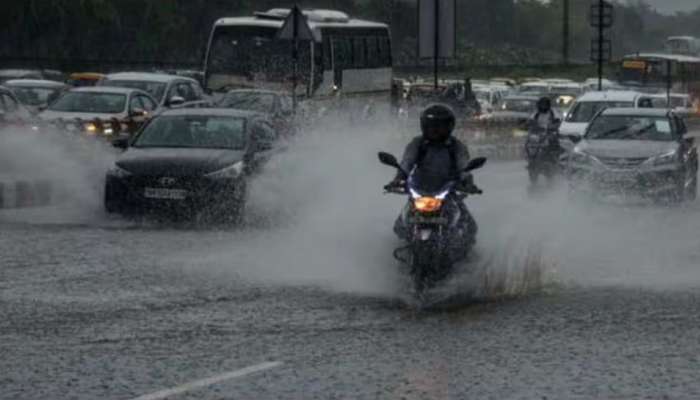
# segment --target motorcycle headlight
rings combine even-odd
[[[433,212],[438,210],[441,208],[443,200],[437,198],[429,197],[421,197],[414,200],[414,206],[417,211],[422,212]]]
[[[676,163],[678,160],[678,152],[674,150],[674,151],[670,152],[654,157],[647,161],[647,162],[652,164],[654,166],[667,165]]]
[[[115,165],[113,168],[108,171],[108,175],[118,178],[125,178],[130,176],[133,174],[128,171],[120,167]]]
[[[212,179],[235,179],[241,176],[244,168],[244,161],[240,161],[230,166],[206,175],[205,176]]]

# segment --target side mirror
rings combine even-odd
[[[129,112],[129,116],[133,118],[144,117],[147,115],[147,112],[144,110],[140,108],[134,108]]]
[[[578,135],[565,135],[565,137],[575,144],[577,144],[582,141],[582,137]]]
[[[379,160],[382,164],[393,167],[398,169],[402,169],[396,157],[391,154],[384,152],[379,152],[378,155]]]
[[[256,152],[268,151],[273,149],[273,143],[268,141],[257,141],[254,147]]]
[[[469,161],[468,165],[467,166],[464,170],[464,172],[467,172],[475,170],[481,168],[486,164],[487,160],[485,157],[478,157]]]
[[[127,137],[120,137],[118,138],[113,140],[112,142],[112,146],[119,149],[126,150],[129,146],[129,138]]]
[[[174,107],[182,105],[187,101],[182,97],[180,96],[174,96],[169,98],[166,104],[169,107]]]

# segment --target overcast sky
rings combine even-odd
[[[692,11],[696,9],[700,8],[700,0],[646,0],[650,5],[655,8],[660,12],[667,14],[673,14],[678,11]]]

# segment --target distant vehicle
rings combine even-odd
[[[532,81],[523,83],[518,87],[518,93],[524,95],[533,95],[540,96],[544,95],[548,93],[550,89],[551,84],[540,80],[536,81]]]
[[[350,95],[383,96],[389,97],[392,81],[392,51],[390,30],[387,24],[353,19],[343,12],[327,10],[303,10],[314,37],[313,42],[303,42],[300,49],[299,84],[297,93],[308,98],[331,98],[337,93]],[[278,40],[276,36],[290,10],[276,8],[263,12],[257,12],[251,17],[223,18],[214,23],[207,49],[204,69],[206,89],[215,92],[243,88],[257,88],[277,90],[291,90],[292,60],[292,43],[288,40]]]
[[[10,89],[0,86],[0,129],[7,128],[28,128],[34,126],[35,120],[31,112],[25,107],[20,102]]]
[[[665,44],[665,48],[666,52],[671,54],[691,56],[696,57],[700,57],[700,39],[690,36],[672,36],[667,39]]]
[[[598,90],[599,84],[599,78],[589,78],[584,81],[583,85],[586,90],[590,91],[594,91]],[[615,89],[618,85],[614,82],[608,79],[602,79],[602,90],[611,90]]]
[[[155,117],[130,141],[124,138],[115,141],[114,146],[126,149],[106,176],[104,205],[107,212],[124,214],[153,212],[166,214],[170,216],[193,215],[201,211],[210,212],[212,217],[219,221],[226,220],[237,222],[242,218],[247,198],[248,181],[280,147],[279,138],[272,125],[257,113],[248,111],[200,108],[167,110]]]
[[[73,89],[65,93],[50,105],[46,110],[39,114],[39,118],[46,124],[55,126],[60,129],[92,136],[102,136],[111,137],[122,134],[133,134],[157,110],[157,104],[151,96],[143,91],[135,89],[110,87],[87,87]]]
[[[673,201],[695,200],[697,191],[698,155],[694,141],[686,136],[687,130],[684,121],[669,110],[629,108],[612,108],[601,111],[590,124],[581,142],[576,145],[570,157],[567,174],[572,195],[608,195],[612,194],[635,195],[657,199],[669,199]]]
[[[20,102],[32,112],[37,113],[45,108],[59,97],[64,92],[70,88],[67,84],[48,80],[40,80],[20,79],[18,80],[8,80],[4,85],[12,91]]]
[[[671,92],[690,94],[692,99],[700,99],[700,58],[691,56],[648,53],[626,55],[622,60],[620,74],[620,84],[642,91],[666,91],[669,79],[671,84]],[[667,70],[670,64],[671,70],[669,75]]]
[[[691,98],[688,94],[674,93],[670,93],[670,97],[664,94],[649,95],[650,105],[647,103],[647,108],[672,109],[678,116],[687,117],[696,113],[695,107],[693,106]]]
[[[163,74],[131,72],[124,72],[106,75],[99,83],[98,86],[105,86],[129,88],[141,90],[150,94],[156,101],[159,107],[176,107],[196,103],[201,103],[207,100],[200,85],[196,80],[182,76]]]
[[[69,75],[66,81],[67,84],[74,87],[88,87],[97,85],[99,81],[103,79],[105,76],[104,74],[91,72],[83,72],[81,73],[73,73]]]
[[[482,115],[489,115],[499,108],[504,96],[505,96],[506,90],[491,86],[474,85],[473,90],[474,94],[481,105],[481,111]]]
[[[560,134],[564,136],[575,135],[580,137],[584,134],[589,122],[593,119],[598,112],[606,108],[629,107],[636,107],[641,94],[637,92],[629,91],[605,91],[601,92],[589,92],[583,95],[576,100],[570,109],[560,128]],[[562,141],[562,145],[566,146],[566,141]]]
[[[504,98],[499,107],[492,113],[492,119],[499,121],[521,122],[531,117],[536,111],[536,104],[540,97],[532,96],[516,95],[512,95]]]
[[[259,90],[231,90],[217,104],[218,107],[257,112],[265,115],[273,124],[276,130],[282,135],[286,137],[291,137],[295,134],[294,114],[291,96],[286,92]]]
[[[40,70],[7,69],[0,69],[0,84],[4,84],[5,81],[16,79],[35,79],[40,80],[45,78]]]

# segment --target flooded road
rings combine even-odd
[[[288,216],[275,198],[258,198],[280,212],[272,223],[254,214],[245,228],[166,225],[108,217],[97,209],[78,212],[71,204],[42,209],[0,211],[0,398],[7,399],[240,399],[385,398],[389,399],[696,398],[700,395],[697,373],[700,363],[699,247],[700,209],[696,203],[673,208],[647,206],[569,205],[563,188],[528,193],[523,163],[491,163],[476,175],[485,195],[468,202],[481,226],[475,262],[464,266],[437,291],[435,305],[419,309],[412,304],[390,251],[396,244],[390,228],[403,199],[382,196],[379,188],[391,174],[380,166],[367,166],[352,193],[337,193],[360,164],[336,171],[342,179],[328,181],[323,172],[305,176],[306,186],[284,198],[298,212]],[[269,193],[280,181],[270,178],[264,193]],[[334,155],[348,165],[354,156]],[[362,160],[369,164],[374,156],[369,152]],[[306,203],[310,197],[319,200],[313,207]]]

